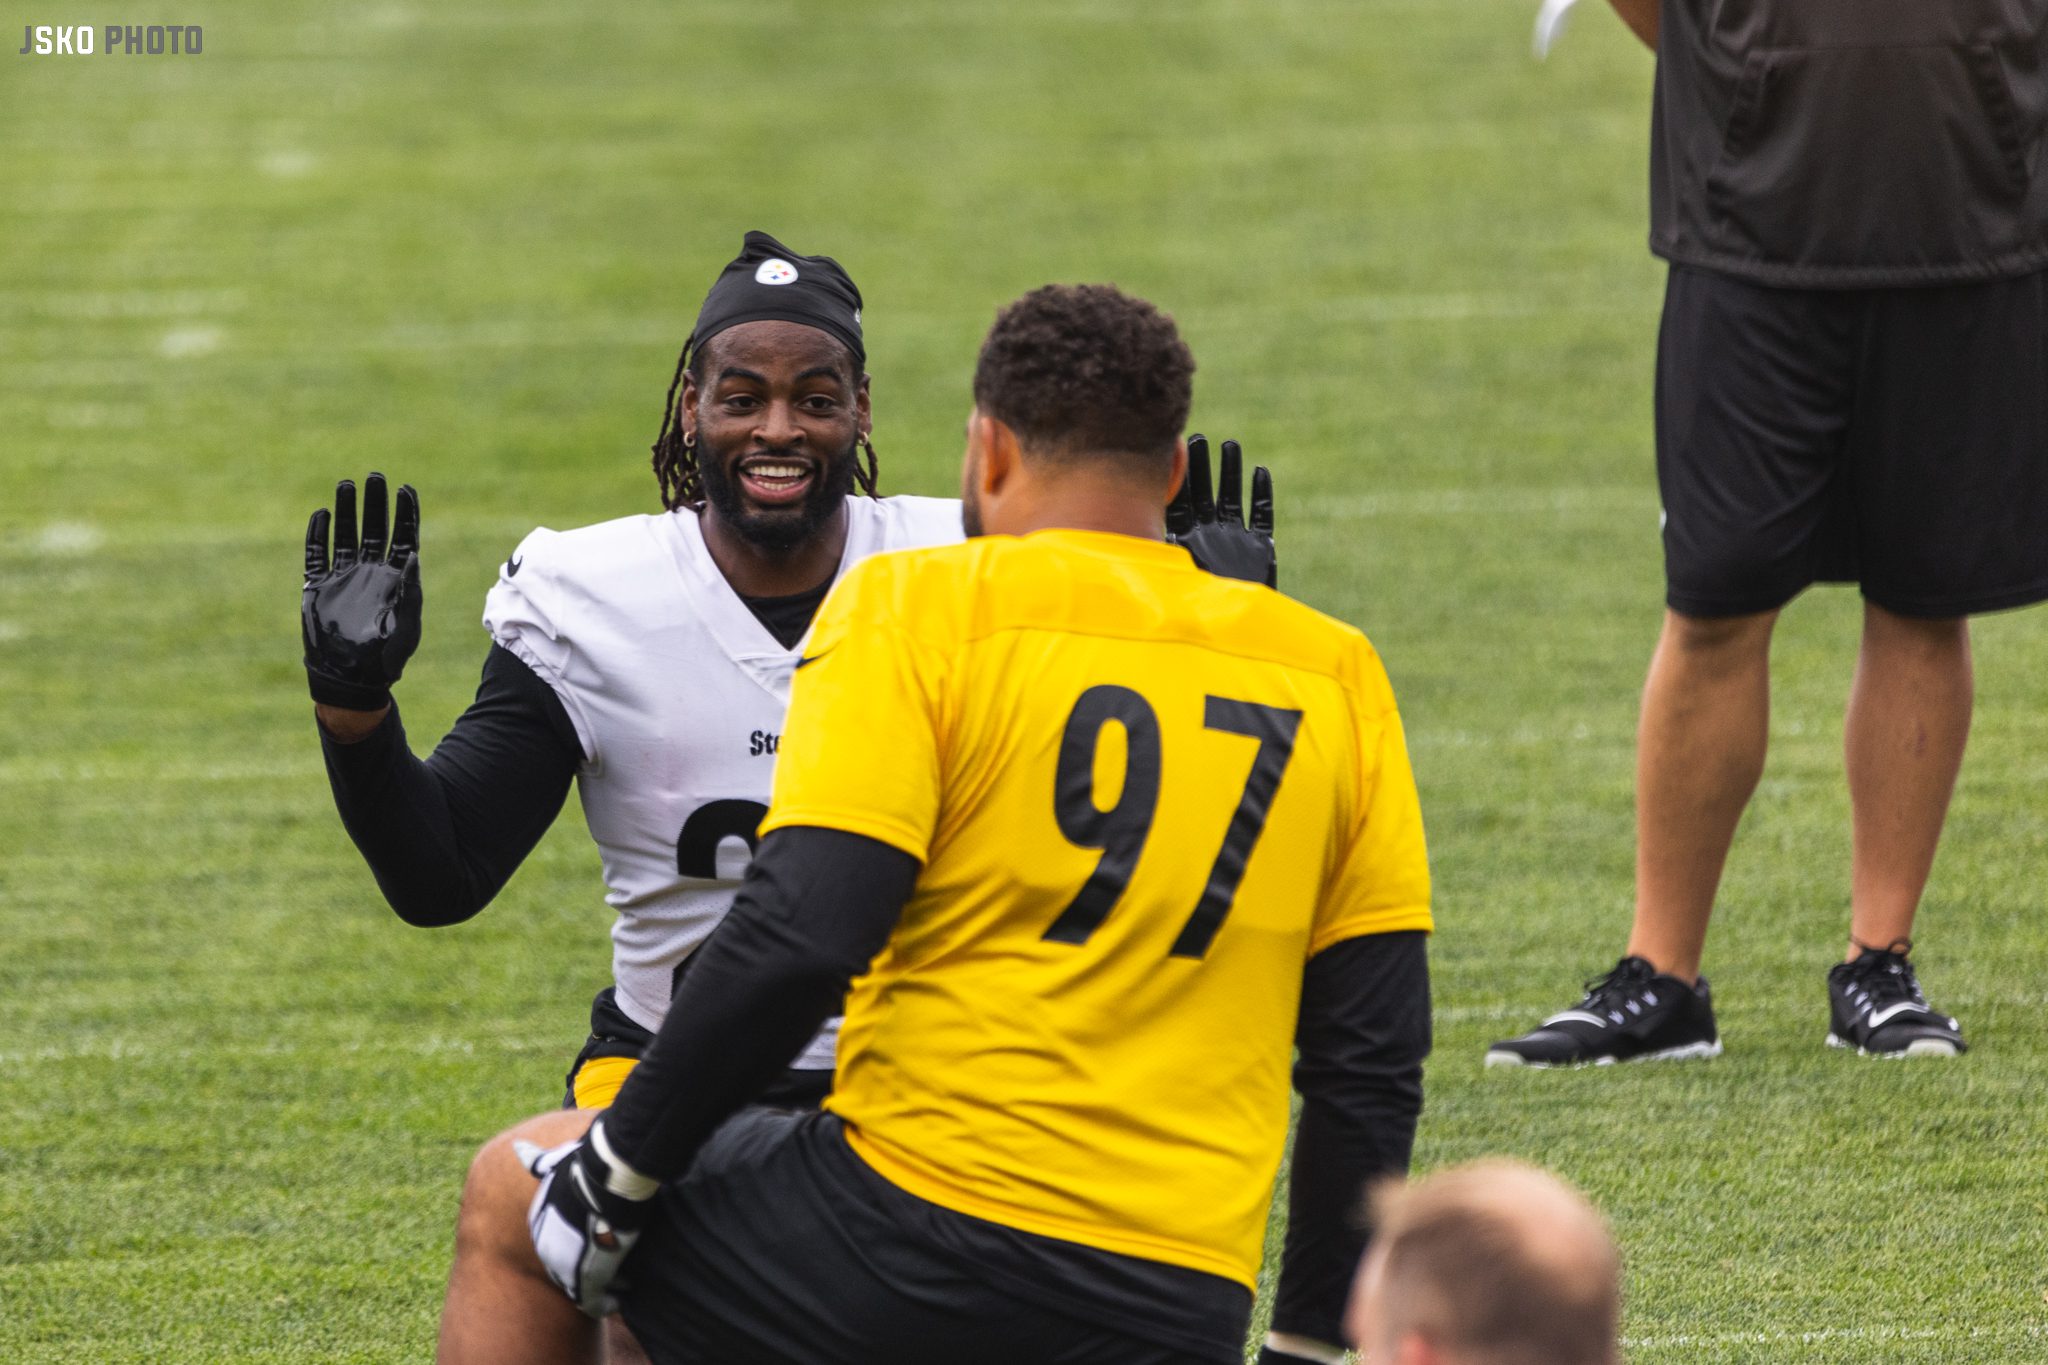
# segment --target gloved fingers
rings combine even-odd
[[[391,545],[392,558],[416,555],[419,547],[419,508],[416,490],[409,484],[401,486],[397,491]]]
[[[621,1298],[631,1287],[620,1268],[637,1239],[637,1235],[619,1236],[608,1245],[601,1242],[593,1244],[584,1264],[578,1268],[578,1292],[571,1295],[586,1314],[601,1319],[618,1312]]]
[[[383,561],[388,540],[388,498],[386,481],[380,472],[372,472],[366,480],[363,491],[361,530],[361,557],[365,562],[378,563]]]
[[[567,1142],[552,1148],[543,1149],[539,1145],[524,1139],[515,1139],[513,1146],[515,1155],[532,1175],[544,1178],[554,1170],[578,1145],[580,1139]]]
[[[1212,489],[1207,439],[1204,435],[1196,434],[1188,438],[1188,466],[1186,479],[1190,489],[1190,495],[1197,525],[1215,522],[1216,513]]]
[[[325,507],[312,512],[308,525],[305,549],[305,572],[308,580],[328,573],[329,562],[328,545],[330,514]]]
[[[1220,522],[1242,526],[1242,460],[1240,444],[1234,440],[1226,440],[1222,443],[1217,490],[1217,517]]]
[[[333,514],[333,566],[337,569],[352,565],[357,559],[356,487],[353,481],[344,479],[337,484]]]
[[[1271,538],[1274,526],[1274,508],[1271,472],[1265,466],[1257,466],[1252,475],[1249,527],[1254,532]]]

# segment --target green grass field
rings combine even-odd
[[[1285,586],[1373,635],[1404,703],[1438,871],[1437,1035],[1419,1165],[1508,1151],[1556,1166],[1604,1204],[1626,1244],[1630,1356],[1637,1361],[2048,1361],[2048,1213],[2043,1174],[2048,615],[1980,623],[1978,728],[1920,927],[1930,994],[1962,1017],[1976,1048],[1955,1064],[1871,1064],[1826,1051],[1823,975],[1846,931],[1848,832],[1838,742],[1859,611],[1852,591],[1814,592],[1781,625],[1771,765],[1736,846],[1709,955],[1728,1053],[1712,1063],[1548,1075],[1482,1072],[1483,1045],[1559,1006],[1618,953],[1629,907],[1634,704],[1662,601],[1648,398],[1661,271],[1643,249],[1649,59],[1592,4],[1547,66],[1528,56],[1533,0],[1056,0],[1030,5],[704,0],[682,6],[211,4],[172,13],[120,1],[69,16],[10,5],[5,27],[66,20],[204,23],[202,57],[11,58],[0,88],[0,1360],[34,1362],[403,1361],[429,1354],[461,1171],[484,1136],[554,1100],[608,959],[595,853],[572,811],[485,916],[453,931],[412,931],[388,912],[332,814],[308,709],[294,624],[303,521],[339,477],[378,468],[422,488],[428,630],[401,690],[415,743],[429,743],[465,704],[487,643],[477,621],[496,564],[533,524],[568,527],[655,506],[645,460],[677,345],[711,276],[754,225],[846,262],[864,289],[885,487],[950,492],[974,347],[997,305],[1046,279],[1112,279],[1174,310],[1201,360],[1195,420],[1277,468]]]

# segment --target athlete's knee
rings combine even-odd
[[[1891,610],[1874,601],[1866,600],[1864,626],[1866,637],[1883,645],[1922,651],[1931,654],[1951,653],[1968,645],[1969,625],[1967,616],[1937,617],[1908,616]]]
[[[526,1212],[538,1183],[520,1154],[518,1144],[525,1141],[542,1150],[580,1137],[592,1118],[586,1111],[555,1111],[526,1120],[492,1138],[475,1154],[465,1178],[456,1228],[457,1255],[500,1254],[527,1250]]]
[[[1673,608],[1667,612],[1665,638],[1672,646],[1689,654],[1744,656],[1767,649],[1778,611],[1772,610],[1735,615],[1698,615]]]
[[[535,1182],[518,1159],[509,1136],[501,1135],[483,1146],[472,1161],[464,1181],[456,1225],[456,1249],[458,1258],[501,1251],[513,1244],[517,1230],[524,1228],[520,1200],[522,1182],[527,1188],[527,1199]]]

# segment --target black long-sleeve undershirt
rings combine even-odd
[[[494,897],[558,816],[583,756],[572,722],[556,693],[515,655],[494,644],[486,658],[476,698],[425,761],[411,753],[396,703],[381,723],[359,742],[344,744],[320,728],[324,758],[336,807],[392,908],[411,925],[436,926],[458,923],[476,914]]]
[[[1369,1236],[1362,1195],[1376,1177],[1406,1175],[1423,1100],[1422,1067],[1432,1043],[1426,933],[1407,931],[1344,940],[1316,955],[1308,964],[1297,1034],[1296,1089],[1303,1098],[1295,1135],[1288,1206],[1289,1222],[1271,1329],[1333,1343],[1343,1341],[1341,1325],[1350,1284]]]
[[[729,913],[694,955],[660,1030],[609,1111],[605,1131],[619,1157],[642,1174],[666,1181],[685,1170],[706,1138],[783,1069],[826,1020],[840,1010],[848,985],[885,945],[922,867],[912,856],[871,838],[823,828],[793,827],[773,831],[761,841]]]

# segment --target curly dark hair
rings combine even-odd
[[[1026,294],[1001,311],[980,349],[973,389],[976,406],[1013,429],[1029,455],[1059,459],[1094,456],[1169,461],[1189,415],[1195,361],[1169,314],[1110,285],[1047,285]]]

